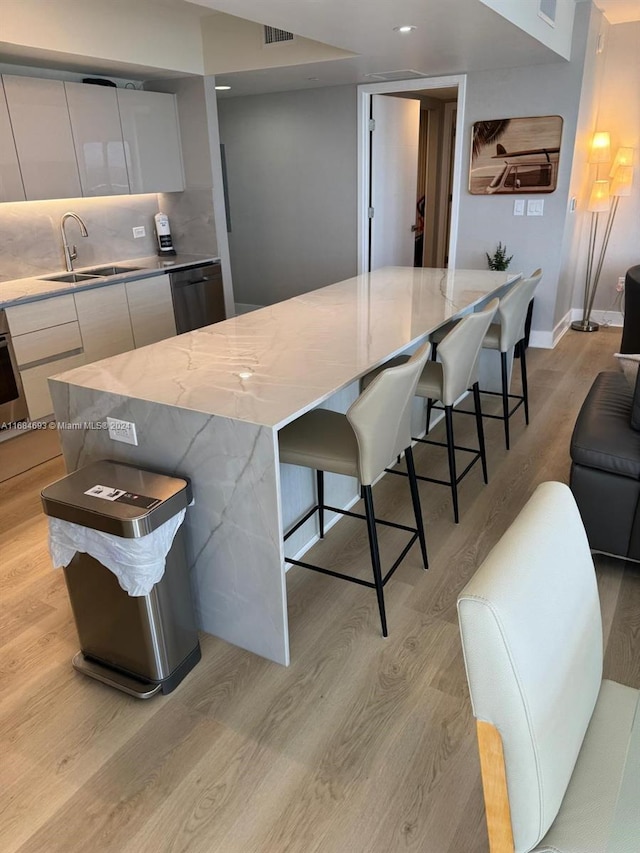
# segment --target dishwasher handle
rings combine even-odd
[[[174,288],[182,288],[190,286],[219,280],[219,277],[204,277],[196,280],[176,281],[171,282]]]

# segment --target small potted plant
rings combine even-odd
[[[499,242],[493,255],[486,254],[489,269],[496,271],[503,271],[507,270],[513,257],[513,256],[507,257],[507,246],[503,246],[501,242]]]

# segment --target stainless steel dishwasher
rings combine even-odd
[[[177,335],[212,324],[226,319],[221,268],[219,261],[191,267],[170,273],[171,288]]]

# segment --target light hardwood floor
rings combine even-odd
[[[292,665],[285,669],[208,636],[202,638],[203,660],[173,695],[140,702],[73,672],[70,660],[78,647],[62,575],[50,568],[38,490],[65,472],[58,458],[0,485],[0,851],[27,853],[169,853],[304,853],[395,853],[484,853],[487,849],[476,742],[462,662],[455,609],[456,595],[540,481],[569,479],[569,439],[577,411],[597,371],[614,367],[612,353],[618,348],[620,330],[605,329],[594,336],[568,332],[555,351],[529,350],[532,420],[528,429],[519,413],[512,420],[512,450],[505,452],[500,421],[486,421],[491,484],[483,486],[479,469],[468,476],[460,489],[461,524],[453,524],[448,489],[430,484],[420,484],[432,568],[424,573],[415,546],[386,589],[390,638],[381,638],[374,591],[294,568],[288,577]],[[606,675],[640,688],[640,571],[631,564],[599,557],[598,572],[607,644]],[[334,560],[347,570],[369,572],[365,525],[345,519],[309,556],[328,566]],[[410,511],[406,479],[388,476],[375,489],[379,514],[406,519]],[[416,452],[418,469],[445,466],[430,447]],[[383,551],[397,544],[397,531],[385,530]],[[473,430],[473,418],[459,417],[461,433]]]

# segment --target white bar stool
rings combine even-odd
[[[301,561],[285,557],[286,562],[376,589],[383,636],[388,636],[383,588],[416,540],[420,543],[424,569],[428,568],[426,542],[412,452],[410,427],[411,403],[420,374],[428,358],[430,346],[427,342],[409,360],[398,366],[382,370],[345,414],[319,408],[305,414],[282,429],[279,434],[280,462],[313,468],[317,473],[317,504],[284,535],[285,540],[318,511],[320,538],[324,537],[324,509],[367,520],[373,579],[368,581]],[[403,451],[406,455],[410,488],[416,528],[375,518],[372,485],[388,464]],[[365,516],[324,504],[324,470],[360,479],[365,507]],[[381,524],[411,532],[411,539],[383,577],[380,560],[376,524]]]
[[[543,273],[541,269],[537,269],[531,276],[518,282],[500,299],[497,315],[497,322],[491,324],[481,348],[499,351],[501,356],[501,373],[502,387],[501,392],[481,391],[483,393],[502,396],[503,415],[484,414],[485,417],[503,420],[506,450],[510,448],[509,420],[521,405],[524,405],[525,423],[529,425],[529,409],[526,361],[525,326],[528,307]],[[521,370],[522,394],[509,394],[509,388],[507,354],[513,346],[515,356],[519,357]],[[510,399],[518,400],[510,410]]]
[[[451,490],[455,523],[459,522],[459,514],[457,486],[480,458],[482,464],[484,483],[488,482],[485,446],[477,373],[479,355],[483,340],[498,308],[498,299],[494,299],[482,310],[463,317],[442,340],[439,350],[441,361],[427,361],[416,386],[416,395],[427,399],[427,433],[429,429],[430,412],[434,401],[441,402],[445,410],[446,442],[440,442],[425,438],[413,438],[413,441],[445,447],[448,451],[449,481],[417,474],[417,479],[449,486]],[[453,425],[453,411],[456,401],[472,386],[478,438],[478,449],[455,444]],[[461,473],[457,473],[455,450],[473,454],[471,460]],[[371,382],[376,374],[375,370],[363,379],[364,386]],[[388,362],[390,366],[402,362],[407,356],[401,356]],[[405,472],[389,469],[391,473],[406,476]]]

